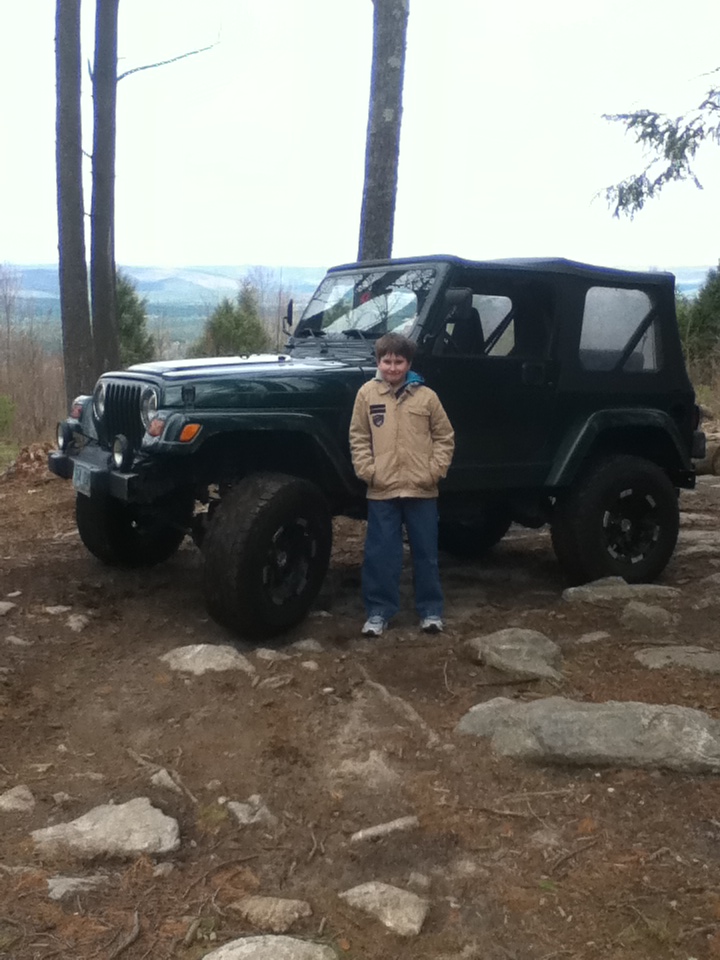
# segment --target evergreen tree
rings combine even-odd
[[[130,278],[118,270],[116,277],[116,309],[119,325],[120,351],[120,361],[123,368],[133,364],[150,361],[154,358],[156,350],[154,340],[147,330],[147,301],[139,296]]]
[[[267,332],[262,321],[260,307],[256,289],[249,282],[245,280],[236,299],[224,298],[216,307],[206,322],[202,337],[191,347],[191,353],[196,356],[228,356],[258,353],[268,349],[269,342]]]
[[[710,270],[696,298],[692,300],[682,296],[678,297],[677,306],[678,321],[686,362],[695,378],[701,382],[708,382],[712,378],[713,370],[718,358],[720,341],[720,264],[718,268]]]

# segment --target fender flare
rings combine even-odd
[[[648,408],[618,408],[599,411],[584,420],[578,422],[570,429],[560,445],[545,482],[546,487],[556,488],[568,486],[575,478],[586,461],[591,450],[604,433],[613,430],[644,428],[661,433],[667,438],[675,463],[659,465],[670,467],[679,474],[693,474],[692,464],[675,421],[666,412]]]

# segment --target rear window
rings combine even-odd
[[[582,367],[587,370],[598,371],[651,372],[659,369],[658,338],[652,300],[643,290],[597,286],[587,290],[584,309],[579,359]]]

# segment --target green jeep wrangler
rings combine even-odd
[[[462,557],[477,556],[502,538],[512,522],[535,528],[550,523],[555,554],[569,582],[578,583],[614,574],[634,582],[656,579],[671,558],[678,533],[678,489],[694,486],[693,459],[703,455],[704,441],[692,387],[685,370],[676,321],[673,275],[601,268],[559,259],[468,261],[448,255],[349,264],[330,269],[289,338],[286,354],[148,363],[102,375],[91,396],[79,396],[58,431],[58,450],[49,455],[50,470],[74,483],[78,531],[86,547],[105,564],[132,566],[153,565],[168,559],[190,531],[204,554],[203,591],[210,615],[239,634],[258,637],[279,633],[302,620],[321,588],[330,557],[333,515],[364,516],[364,488],[352,473],[347,434],[354,398],[361,383],[375,375],[374,341],[387,331],[402,332],[418,344],[414,366],[439,394],[456,432],[456,456],[439,495],[441,548]]]

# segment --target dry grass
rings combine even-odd
[[[0,458],[6,455],[8,449],[16,451],[18,446],[32,442],[48,440],[54,437],[56,423],[66,415],[62,360],[60,356],[49,352],[32,331],[13,329],[0,361],[0,393],[12,402],[13,414],[8,423],[2,425],[0,436]]]

